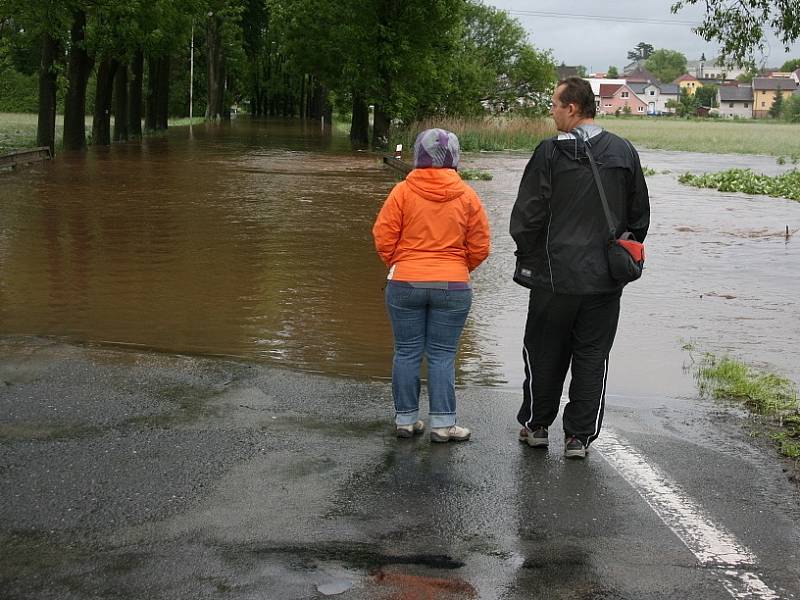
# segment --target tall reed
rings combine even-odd
[[[430,118],[412,123],[393,132],[391,143],[392,148],[401,142],[408,151],[412,150],[414,141],[419,132],[431,128],[441,128],[455,133],[459,138],[461,149],[468,152],[481,151],[524,150],[532,151],[539,141],[555,134],[555,128],[551,119],[515,117],[477,117],[471,118],[444,117],[440,118]]]

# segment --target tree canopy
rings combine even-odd
[[[736,2],[725,0],[679,0],[671,6],[672,13],[676,13],[686,6],[701,4],[705,6],[706,13],[701,25],[693,30],[705,40],[718,42],[721,47],[721,58],[741,66],[755,62],[756,49],[763,55],[767,45],[766,34],[770,30],[784,46],[785,51],[789,51],[789,46],[800,37],[800,0],[740,0]]]
[[[646,61],[645,68],[656,76],[661,82],[671,82],[687,71],[687,58],[681,53],[676,51],[665,49],[658,49],[652,53]]]
[[[634,61],[643,60],[647,60],[654,51],[654,47],[650,44],[642,41],[637,44],[634,49],[628,52],[627,55],[628,59]]]
[[[374,106],[374,139],[383,138],[390,123],[446,114],[457,115],[478,114],[486,110],[543,107],[556,75],[551,55],[533,47],[523,27],[506,13],[475,0],[340,0],[334,3],[323,0],[36,0],[0,0],[0,69],[30,76],[37,75],[46,85],[40,89],[40,110],[47,104],[46,127],[53,129],[56,103],[65,110],[65,142],[78,149],[84,144],[83,113],[95,111],[95,127],[103,133],[93,141],[107,144],[110,114],[137,127],[143,110],[146,129],[165,128],[168,114],[183,116],[188,110],[190,40],[195,47],[194,94],[195,113],[223,120],[235,104],[257,116],[329,117],[333,107],[367,127],[369,106]]]
[[[780,70],[784,72],[792,72],[800,68],[800,58],[796,59],[792,59],[785,61]]]

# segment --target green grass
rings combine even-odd
[[[800,157],[800,125],[766,120],[740,120],[656,118],[624,118],[602,117],[597,120],[599,125],[630,140],[636,146],[657,149],[715,153],[761,154],[779,156]],[[416,134],[425,128],[440,127],[457,133],[464,151],[532,150],[539,141],[557,133],[551,118],[533,119],[518,117],[487,117],[483,118],[438,118],[415,123],[392,133],[392,144],[401,143],[411,149]]]
[[[654,149],[689,151],[719,154],[759,154],[777,156],[800,156],[800,124],[791,124],[779,121],[761,120],[740,120],[659,118],[626,118],[600,117],[597,121],[601,126],[630,140],[634,145]]]
[[[794,170],[782,174],[778,176],[770,176],[756,173],[749,169],[731,169],[726,171],[700,175],[685,173],[678,178],[679,182],[693,187],[710,188],[725,192],[740,192],[755,195],[768,195],[774,197],[781,197],[800,201],[800,171]]]
[[[776,374],[756,369],[745,363],[727,356],[720,358],[707,352],[695,366],[695,377],[701,394],[712,398],[740,403],[754,413],[763,417],[770,436],[776,443],[781,454],[791,459],[800,459],[800,410],[797,387],[789,380]],[[694,351],[694,346],[683,345],[685,350]]]
[[[0,113],[0,153],[7,152],[16,149],[32,147],[36,146],[37,115],[33,114],[17,113]],[[63,131],[63,124],[57,121],[56,128],[56,137],[59,144],[62,137]]]
[[[37,115],[25,113],[0,113],[0,153],[18,149],[36,147]],[[63,116],[59,115],[56,121],[56,148],[61,147],[63,138]],[[170,119],[168,123],[170,127],[189,125],[190,121],[187,117],[178,119]],[[92,116],[87,116],[85,120],[87,136],[90,140],[92,129]],[[191,122],[196,124],[204,122],[204,117],[194,117]]]

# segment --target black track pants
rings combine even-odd
[[[535,289],[530,296],[523,348],[525,379],[523,386],[523,401],[517,417],[519,423],[533,429],[539,426],[550,427],[557,415],[566,374],[571,362],[572,378],[569,391],[569,401],[564,410],[563,421],[565,434],[575,436],[588,445],[596,438],[602,425],[609,354],[614,340],[618,322],[621,292],[599,295],[560,295]]]

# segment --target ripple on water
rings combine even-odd
[[[174,130],[166,138],[60,157],[44,168],[3,176],[4,201],[0,210],[0,333],[55,335],[83,341],[108,341],[170,351],[197,352],[272,361],[295,368],[368,377],[386,377],[391,369],[392,335],[383,306],[384,268],[375,255],[370,230],[375,216],[396,178],[374,155],[350,150],[346,138],[287,123],[241,121],[225,129],[208,126]],[[737,348],[796,378],[795,340],[800,338],[800,256],[795,239],[786,239],[785,228],[800,230],[800,203],[683,187],[675,179],[680,170],[718,170],[740,158],[644,151],[642,160],[652,168],[677,173],[649,178],[653,216],[645,277],[627,289],[623,297],[623,315],[611,363],[611,380],[623,390],[683,390],[692,383],[680,371],[680,337],[689,336],[708,348]],[[489,170],[495,179],[471,183],[486,204],[493,233],[493,255],[474,273],[475,300],[462,342],[458,371],[459,383],[518,386],[521,381],[521,343],[528,292],[512,283],[513,243],[507,234],[507,223],[528,153],[464,155],[464,166]]]

